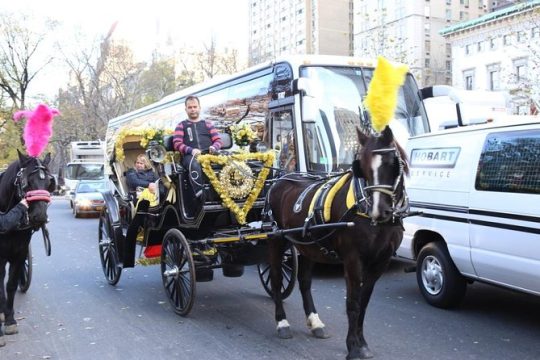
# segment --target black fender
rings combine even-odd
[[[120,218],[118,205],[116,200],[115,197],[111,191],[104,191],[106,192],[102,192],[103,197],[106,205],[109,212],[109,215],[111,219],[111,225],[116,226],[120,224]]]

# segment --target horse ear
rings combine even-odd
[[[368,138],[369,137],[357,127],[356,128],[357,136],[360,144],[363,146],[364,146]]]
[[[19,159],[19,163],[21,166],[25,163],[28,158],[29,157],[25,156],[23,153],[22,154],[18,148],[17,151]]]
[[[390,127],[388,126],[386,126],[382,133],[382,139],[386,145],[387,144],[390,145],[394,139],[393,133]]]
[[[42,162],[44,164],[42,165],[48,166],[49,162],[50,164],[51,158],[51,154],[49,151],[45,156]]]

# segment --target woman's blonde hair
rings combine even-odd
[[[153,167],[151,165],[149,160],[145,154],[139,154],[136,159],[135,162],[137,162],[138,161],[143,163],[144,165],[144,169],[146,170],[153,169]]]

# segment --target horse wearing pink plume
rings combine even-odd
[[[7,212],[16,206],[22,199],[26,199],[28,206],[27,215],[23,224],[19,224],[17,229],[4,233],[0,233],[0,347],[5,345],[4,332],[8,335],[17,333],[17,322],[14,317],[14,302],[15,292],[22,278],[24,262],[27,258],[30,241],[33,233],[41,228],[46,242],[46,251],[50,251],[45,225],[48,220],[47,211],[48,205],[51,199],[50,194],[56,186],[55,180],[48,168],[51,157],[48,152],[43,159],[39,158],[47,146],[52,133],[52,125],[54,116],[59,115],[58,110],[50,108],[44,104],[40,104],[32,111],[19,111],[14,116],[14,120],[27,119],[23,134],[27,156],[18,151],[18,160],[13,161],[0,176],[0,212]],[[4,290],[4,283],[7,262],[9,265],[9,276]],[[2,321],[5,328],[2,332]]]

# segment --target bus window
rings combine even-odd
[[[277,158],[278,162],[278,167],[288,172],[297,171],[297,158],[296,143],[294,133],[292,113],[289,109],[285,111],[279,111],[272,114],[272,138],[273,148],[277,150],[278,154]]]

